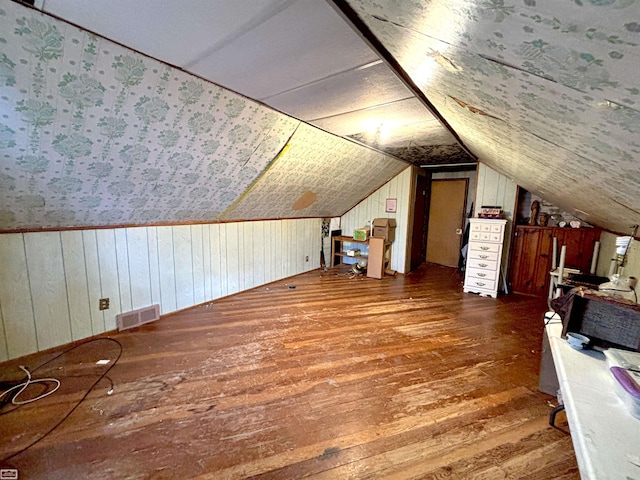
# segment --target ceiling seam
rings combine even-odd
[[[388,102],[371,106],[369,106],[353,110],[349,110],[345,112],[307,120],[308,122],[312,122],[329,119],[341,116],[347,114],[359,112],[363,112],[369,110],[384,107],[391,106],[404,101],[408,100],[415,99],[415,96],[411,95],[413,96],[406,97]],[[424,119],[420,121],[425,121]],[[419,123],[418,121],[414,123]]]
[[[411,78],[389,51],[381,42],[346,0],[327,0],[335,9],[354,29],[372,49],[380,55],[382,59],[396,74],[424,105],[441,123],[452,135],[461,147],[472,159],[477,161],[478,157],[469,149],[452,126],[448,122],[435,106],[413,81]]]
[[[272,99],[278,96],[298,91],[305,88],[318,84],[327,80],[335,78],[347,73],[356,72],[362,70],[381,64],[383,60],[374,60],[376,61],[369,62],[338,72],[331,74],[319,79],[313,80],[305,84],[301,85],[273,94],[257,99],[260,101],[265,101],[269,99]]]
[[[183,68],[191,68],[214,53],[220,50],[234,41],[242,37],[247,33],[264,23],[288,8],[298,0],[283,0],[273,8],[261,14],[251,17],[246,23],[242,25],[240,29],[232,32],[208,48],[186,63]]]

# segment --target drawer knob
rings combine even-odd
[[[482,273],[478,273],[478,276],[481,277],[486,277],[486,274]]]
[[[485,251],[490,249],[488,248],[490,247],[485,246],[481,246],[480,249],[485,250]]]
[[[479,286],[484,286],[487,285],[483,282],[477,282],[475,283]]]
[[[488,255],[479,255],[479,257],[483,259],[487,259],[488,257]]]
[[[482,268],[489,266],[485,263],[480,263],[478,264],[480,267],[484,267]]]

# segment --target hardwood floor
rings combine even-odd
[[[108,373],[115,390],[108,396],[109,378],[99,379],[109,367],[94,364],[99,359],[115,360],[120,349],[115,342],[104,339],[85,344],[55,359],[54,351],[0,364],[0,380],[16,381],[24,376],[18,365],[26,365],[32,370],[49,359],[53,361],[33,372],[34,378],[57,377],[63,384],[58,392],[6,414],[13,407],[5,406],[0,417],[0,458],[13,457],[0,463],[1,468],[18,468],[21,479],[160,479],[191,478],[214,479],[254,478],[267,479],[411,479],[415,478],[490,479],[579,479],[570,436],[547,425],[553,398],[536,391],[545,303],[542,299],[510,295],[492,299],[462,293],[462,276],[453,269],[426,264],[413,273],[378,280],[351,276],[339,268],[308,273],[165,317],[153,324],[110,336],[122,345],[122,357]],[[96,381],[97,385],[62,424],[38,443],[16,455],[62,419]],[[557,419],[566,430],[563,413]]]

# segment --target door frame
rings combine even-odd
[[[409,250],[409,271],[416,269],[418,266],[425,262],[428,221],[429,215],[431,172],[426,172],[423,170],[415,169],[414,184],[412,184],[412,192],[413,196],[412,203],[413,207],[412,216],[412,223],[410,239],[411,244]],[[424,200],[419,200],[420,196]]]

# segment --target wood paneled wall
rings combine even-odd
[[[395,240],[392,246],[391,268],[404,274],[410,265],[407,259],[408,228],[410,211],[410,201],[412,197],[411,187],[412,168],[408,166],[405,170],[370,195],[341,217],[341,228],[344,235],[351,235],[356,228],[363,228],[370,225],[374,218],[395,218],[397,223]],[[385,213],[387,198],[397,198],[397,213]]]
[[[478,163],[477,177],[476,196],[474,207],[474,216],[477,216],[479,210],[482,205],[501,206],[505,213],[506,218],[512,221],[514,217],[514,209],[516,205],[517,193],[517,184],[507,177],[494,170],[482,163]]]
[[[21,233],[0,235],[0,362],[105,332],[116,328],[115,314],[159,303],[162,315],[317,268],[320,254],[321,219],[299,219],[213,224]],[[109,297],[111,309],[104,311],[98,309],[99,299]]]

